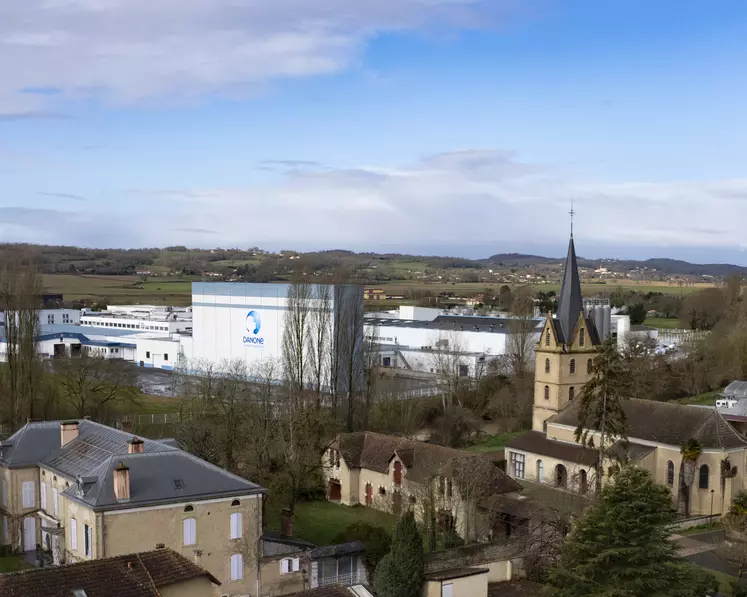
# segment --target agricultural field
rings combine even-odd
[[[677,318],[648,318],[644,321],[644,325],[660,329],[683,329],[688,326],[683,325],[681,320]]]
[[[43,285],[46,292],[63,294],[66,301],[72,301],[84,299],[116,304],[148,304],[185,306],[191,304],[191,280],[167,277],[153,278],[143,285],[136,276],[108,276],[57,274],[45,274],[43,278]]]

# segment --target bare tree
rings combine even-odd
[[[41,376],[41,362],[36,349],[36,340],[39,334],[39,309],[42,290],[35,266],[28,260],[9,262],[0,272],[0,305],[5,316],[5,329],[7,366],[4,370],[3,404],[7,423],[15,430],[22,421],[35,418],[35,404]]]
[[[437,378],[443,388],[442,397],[442,409],[444,414],[448,413],[455,404],[462,406],[461,393],[471,384],[471,380],[467,374],[469,366],[464,354],[464,349],[457,335],[453,333],[440,334],[434,342],[431,354]]]
[[[508,371],[517,377],[522,379],[533,375],[535,347],[538,339],[538,334],[536,330],[537,322],[530,316],[519,316],[509,321],[508,328],[506,351],[506,362]]]
[[[294,282],[288,287],[287,304],[287,311],[285,317],[282,352],[286,378],[291,387],[292,391],[300,391],[304,389],[309,363],[309,330],[311,317],[312,291],[311,285],[305,282]]]
[[[99,419],[106,409],[127,402],[133,402],[137,395],[135,370],[131,365],[120,360],[110,360],[84,352],[78,357],[67,357],[54,359],[53,370],[62,401],[67,403],[78,417],[91,416]]]
[[[381,362],[381,358],[378,331],[378,326],[372,326],[364,340],[363,356],[364,362],[364,398],[362,422],[362,429],[368,429],[369,422],[372,406],[376,399],[377,383]]]
[[[311,305],[312,311],[309,318],[308,347],[308,359],[312,389],[317,399],[317,409],[321,406],[323,389],[329,377],[329,346],[332,333],[331,327],[332,307],[332,299],[329,285],[315,285],[311,291]]]

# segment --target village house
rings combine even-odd
[[[28,552],[40,545],[54,564],[89,561],[154,549],[160,545],[171,549],[208,570],[222,585],[211,592],[215,595],[242,596],[256,593],[259,584],[258,543],[262,527],[263,488],[185,452],[172,442],[143,439],[89,420],[29,422],[0,445],[0,512],[2,516],[0,543],[10,549]]]
[[[521,486],[496,467],[489,459],[481,455],[454,449],[371,432],[342,433],[331,446],[326,455],[325,470],[328,500],[348,505],[362,505],[398,514],[406,509],[412,509],[421,521],[427,511],[436,511],[440,527],[452,529],[467,541],[493,536],[498,511],[492,511],[491,506],[496,503],[495,496],[517,499]]]
[[[592,375],[593,359],[598,353],[603,340],[593,320],[584,314],[573,238],[571,238],[556,316],[548,315],[537,347],[532,431],[511,440],[506,446],[507,472],[514,479],[543,485],[584,495],[593,491],[597,475],[609,478],[621,461],[631,461],[650,471],[657,482],[671,488],[673,501],[683,516],[706,516],[726,513],[736,493],[746,488],[744,471],[747,464],[747,440],[715,408],[632,399],[623,401],[623,409],[626,416],[627,440],[616,437],[606,438],[602,470],[598,471],[599,459],[600,433],[589,430],[586,446],[576,441],[574,433],[579,425],[579,396]],[[699,447],[694,460],[683,463],[682,446],[694,439]]]

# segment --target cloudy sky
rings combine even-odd
[[[747,5],[743,0],[333,0],[4,0],[0,2],[0,240],[124,247],[170,245],[399,251],[479,257],[501,252],[565,253],[571,199],[577,212],[575,231],[580,254],[591,257],[674,257],[700,261],[747,262]]]

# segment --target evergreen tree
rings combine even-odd
[[[598,448],[599,454],[595,479],[597,495],[601,489],[606,444],[609,438],[626,438],[626,419],[623,408],[623,403],[627,398],[630,375],[618,350],[614,339],[608,339],[602,344],[600,352],[593,362],[590,380],[584,384],[580,398],[578,427],[575,432],[576,440],[581,442],[586,446]],[[600,435],[599,445],[595,447],[593,435],[597,431]]]
[[[552,597],[701,597],[716,584],[715,579],[677,556],[675,544],[671,540],[667,525],[675,520],[669,489],[654,483],[648,472],[635,466],[625,466],[615,477],[613,482],[604,487],[598,500],[582,515],[565,541],[559,562],[549,572],[548,579]]]
[[[374,586],[378,597],[420,597],[424,575],[424,562],[422,538],[418,530],[412,511],[408,511],[400,518],[393,537],[391,550],[379,563],[374,574]]]

